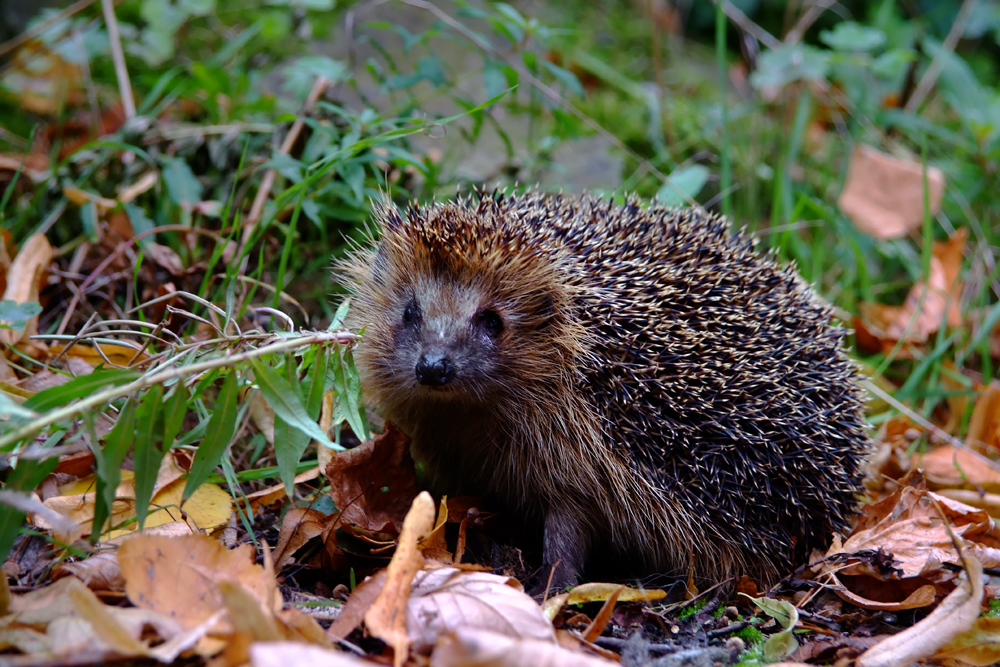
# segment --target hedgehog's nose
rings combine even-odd
[[[417,363],[415,369],[417,379],[420,384],[431,386],[442,386],[450,382],[454,377],[454,366],[445,354],[436,352],[422,354]]]

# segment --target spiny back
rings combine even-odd
[[[358,253],[346,266],[358,299],[353,322],[370,327],[358,355],[365,388],[414,438],[414,452],[429,460],[432,475],[448,484],[464,478],[514,505],[560,509],[560,516],[575,515],[589,544],[610,537],[649,566],[676,569],[688,562],[686,553],[656,554],[656,541],[725,562],[698,568],[723,574],[744,564],[756,572],[773,573],[776,565],[827,543],[832,532],[841,530],[855,505],[867,443],[854,367],[840,348],[844,332],[830,324],[831,313],[794,271],[754,252],[750,237],[728,231],[724,220],[700,212],[602,200],[531,193],[517,196],[496,195],[409,209],[405,216],[388,205],[378,212],[384,234],[377,250]],[[447,360],[431,367],[442,386],[424,387],[428,345]],[[464,415],[473,425],[438,424],[450,414]],[[560,488],[577,499],[559,499]]]

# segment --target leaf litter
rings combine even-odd
[[[1000,592],[982,570],[998,567],[1000,384],[967,382],[926,420],[898,415],[881,426],[871,470],[873,502],[865,506],[852,533],[765,593],[746,581],[755,605],[728,599],[726,592],[588,582],[540,603],[524,593],[522,551],[502,552],[506,536],[480,499],[434,499],[421,489],[405,435],[391,424],[371,440],[349,355],[353,337],[280,332],[256,325],[281,311],[251,305],[254,284],[247,275],[228,283],[225,309],[199,297],[238,256],[231,234],[183,225],[181,244],[159,244],[139,202],[161,183],[185,215],[220,216],[220,202],[201,198],[205,189],[182,160],[170,159],[163,170],[147,169],[113,191],[63,184],[61,194],[95,232],[66,255],[38,233],[18,244],[3,238],[1,411],[17,429],[56,409],[61,418],[24,434],[18,474],[7,477],[4,521],[26,518],[34,533],[16,536],[0,590],[0,645],[4,651],[61,660],[147,658],[166,663],[198,655],[219,665],[274,664],[612,665],[610,648],[648,658],[725,644],[724,659],[740,656],[755,631],[767,659],[856,662],[869,667],[933,660],[955,665],[985,665],[1000,661],[1000,622],[980,613]],[[926,359],[938,333],[973,324],[962,301],[961,269],[968,234],[962,229],[931,248],[928,274],[915,281],[901,304],[863,303],[854,318],[858,347],[902,359]],[[863,233],[880,240],[903,238],[939,211],[945,184],[940,170],[860,146],[853,155],[839,206]],[[54,114],[60,99],[81,103],[84,87],[80,68],[36,41],[4,76],[22,105],[43,114]],[[35,184],[48,179],[55,125],[48,125],[29,154],[0,154],[0,183],[6,187],[18,172]],[[124,123],[120,104],[94,118],[81,116],[61,125],[59,160],[86,144],[95,119],[106,137]],[[236,441],[248,430],[273,449],[292,446],[296,455],[266,459],[275,483],[245,493],[236,471],[251,469],[262,459]],[[60,453],[52,467],[33,466],[43,445]],[[135,307],[125,314],[110,305],[123,293]],[[306,448],[317,455],[305,471],[296,467]],[[110,392],[102,403],[81,408],[98,391]],[[983,339],[992,350],[1000,339],[988,326]],[[342,434],[360,444],[338,454]],[[280,291],[274,303],[299,305]],[[965,442],[956,439],[967,416]],[[629,639],[640,628],[648,639]]]

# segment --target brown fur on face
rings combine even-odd
[[[386,204],[377,213],[383,236],[377,247],[358,251],[340,267],[355,292],[348,323],[365,332],[356,357],[366,396],[413,438],[413,456],[424,464],[439,492],[492,494],[512,508],[544,519],[546,564],[561,562],[557,583],[570,583],[593,550],[610,549],[644,569],[685,573],[692,563],[699,574],[712,578],[745,572],[768,578],[843,527],[860,485],[859,460],[867,448],[853,368],[840,349],[841,332],[829,325],[829,312],[794,272],[755,255],[746,237],[729,235],[721,221],[692,212],[616,204],[592,198],[549,197],[531,193],[412,208],[405,215]]]

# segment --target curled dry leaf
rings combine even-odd
[[[419,491],[413,460],[409,452],[409,438],[393,424],[387,423],[384,433],[352,449],[338,453],[332,458],[325,471],[331,485],[331,495],[335,505],[342,513],[342,520],[373,532],[396,533]]]
[[[519,639],[482,630],[459,629],[445,637],[432,655],[430,667],[522,667],[526,665],[544,665],[548,667],[608,667],[618,665],[616,662],[564,648],[558,644],[539,640]]]
[[[6,286],[2,299],[12,301],[18,304],[38,301],[40,285],[43,272],[50,264],[54,256],[54,251],[44,234],[35,234],[24,243],[7,271]],[[10,345],[20,342],[37,333],[37,315],[27,320],[27,326],[22,330],[0,330],[0,342]]]
[[[856,662],[857,667],[895,667],[909,664],[932,656],[956,637],[970,630],[978,617],[983,596],[983,566],[973,555],[963,553],[961,559],[966,569],[961,582],[938,606],[930,615],[911,627],[884,640],[861,655]]]
[[[555,631],[535,600],[524,593],[520,583],[514,579],[488,573],[463,571],[456,568],[446,567],[419,572],[416,576],[407,606],[407,626],[415,651],[429,651],[446,632],[462,629],[484,630],[514,638],[555,642]]]
[[[864,233],[880,239],[899,238],[921,225],[924,217],[923,202],[923,166],[918,162],[893,157],[868,146],[858,146],[853,151],[843,192],[837,202],[841,210]],[[927,166],[930,216],[934,216],[940,208],[944,187],[944,176],[939,168]]]
[[[278,542],[275,548],[275,569],[280,572],[286,564],[291,561],[297,551],[310,540],[323,534],[328,522],[328,517],[319,511],[308,508],[292,508],[284,516],[280,530]],[[280,492],[284,496],[285,492],[282,485]]]
[[[414,577],[423,565],[424,560],[417,546],[418,539],[433,530],[435,515],[434,502],[428,492],[421,492],[413,501],[411,508],[404,519],[397,548],[388,566],[385,583],[371,607],[367,610],[364,617],[366,626],[370,633],[383,640],[394,649],[394,666],[401,667],[407,657],[410,639],[406,629],[407,605]]]
[[[255,667],[287,667],[291,665],[308,665],[312,667],[370,667],[373,663],[359,658],[351,654],[296,642],[254,642],[249,648],[250,666]]]
[[[642,589],[626,588],[620,591],[621,586],[617,584],[593,582],[579,585],[573,588],[570,592],[561,594],[548,599],[543,606],[544,616],[550,620],[554,619],[565,606],[575,604],[581,604],[595,602],[604,602],[616,595],[619,602],[650,601],[660,600],[666,597],[666,592],[658,589]]]
[[[966,549],[988,567],[1000,567],[1000,531],[986,512],[949,499],[929,491],[907,486],[879,502],[866,507],[855,531],[843,544],[840,551],[846,553],[883,549],[894,557],[892,565],[905,577],[928,576],[943,563],[959,564],[960,560],[938,509],[940,507],[955,534],[968,542]],[[849,567],[841,574],[854,574]]]

